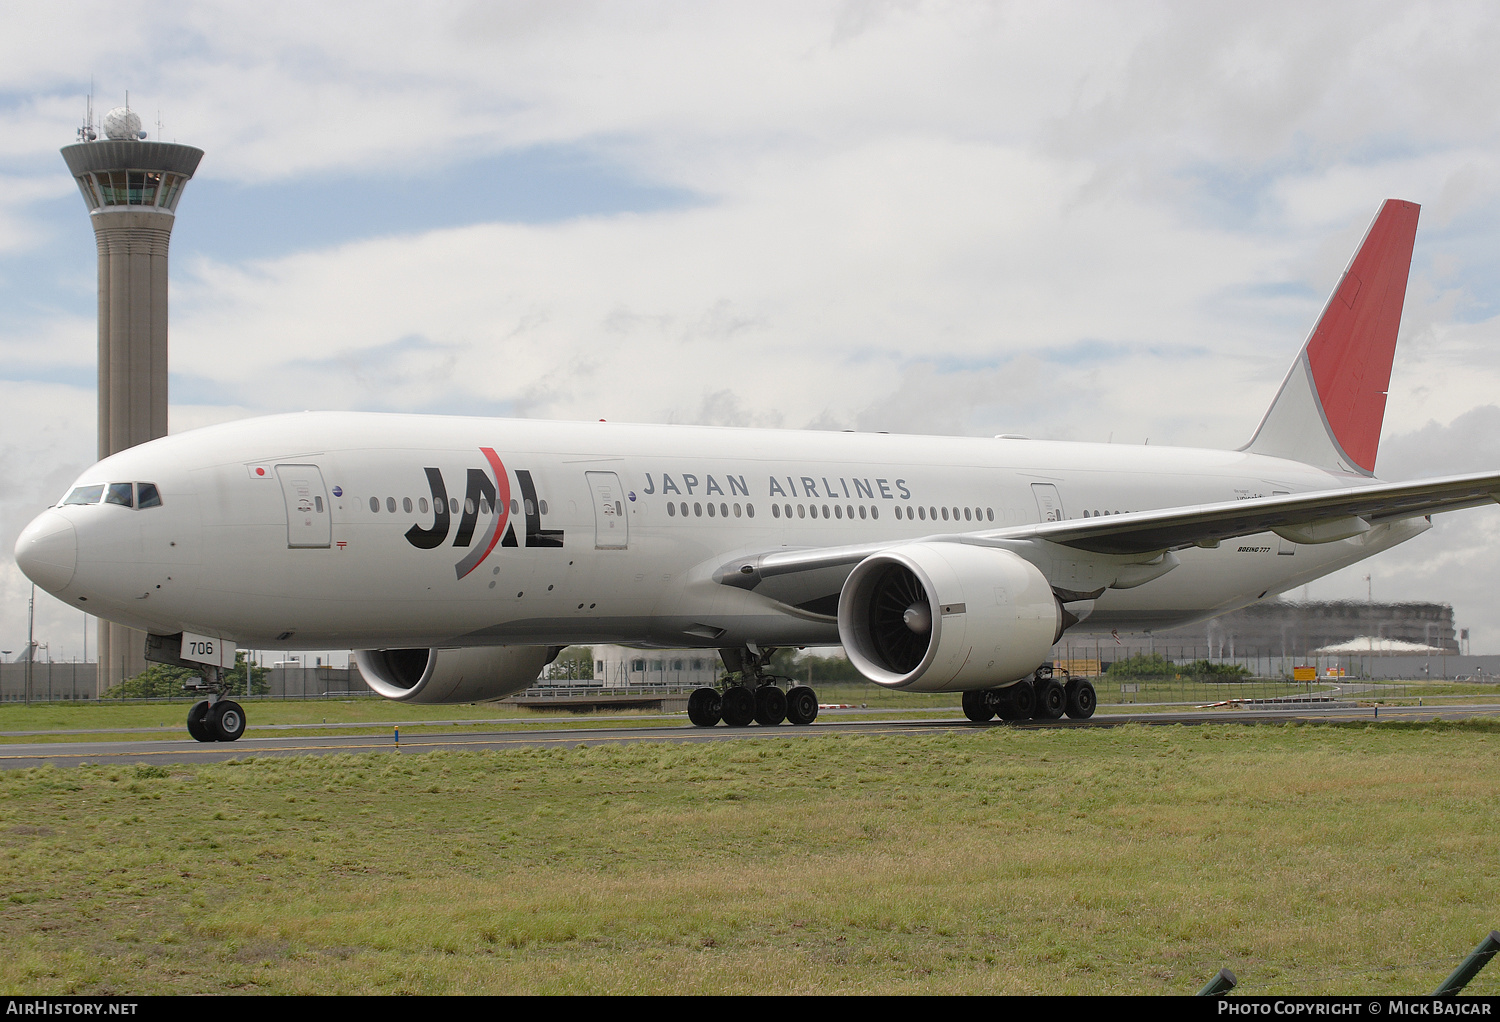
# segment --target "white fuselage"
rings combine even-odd
[[[150,481],[160,492],[160,506],[134,509],[102,502],[53,508],[76,532],[76,567],[55,595],[89,613],[161,634],[184,632],[223,636],[243,647],[358,648],[613,642],[666,646],[807,645],[839,641],[831,606],[797,607],[714,581],[714,573],[733,558],[783,549],[888,543],[1035,523],[1051,513],[1068,519],[1333,488],[1369,482],[1285,460],[1227,451],[1038,441],[344,413],[304,413],[238,422],[164,438],[115,455],[85,472],[76,485]],[[1337,542],[1295,546],[1270,534],[1180,552],[1178,568],[1137,588],[1105,591],[1081,628],[1147,629],[1212,616],[1303,583],[1407,539],[1427,526],[1419,519]],[[1091,590],[1088,558],[1056,546],[1057,557],[1038,566],[1056,588]],[[435,510],[434,472],[450,509],[445,523]]]

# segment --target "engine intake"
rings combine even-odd
[[[953,543],[915,543],[872,555],[856,566],[845,583],[839,603],[838,623],[841,640],[852,663],[866,678],[880,685],[917,691],[957,691],[1004,685],[1028,676],[1047,659],[1062,625],[1062,611],[1048,581],[1036,567],[1010,551]]]
[[[559,647],[514,646],[500,647],[435,648],[363,650],[354,652],[354,659],[364,680],[378,694],[392,700],[432,704],[477,702],[497,700],[528,688],[536,679],[542,667],[556,658]]]

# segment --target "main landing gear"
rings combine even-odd
[[[1067,716],[1074,719],[1088,719],[1094,714],[1097,704],[1097,694],[1088,680],[1068,678],[1065,683],[1056,679],[1050,666],[1043,666],[1036,671],[1032,679],[1015,683],[1007,687],[963,692],[962,705],[965,716],[973,722],[986,722],[997,716],[1004,720],[1015,721],[1031,719],[1052,720]]]
[[[764,671],[775,649],[755,650],[748,647],[721,649],[720,654],[726,669],[732,674],[738,674],[741,680],[718,689],[707,687],[696,689],[688,699],[688,717],[698,727],[712,727],[722,721],[729,727],[747,727],[753,722],[767,727],[780,725],[784,720],[796,725],[809,725],[816,719],[819,707],[816,692],[808,686],[795,685],[783,692],[776,683],[790,680],[773,676]]]
[[[193,688],[209,690],[208,698],[197,702],[190,708],[187,719],[187,728],[191,737],[200,742],[232,742],[238,740],[244,732],[247,720],[245,712],[237,702],[224,698],[225,688],[222,669],[215,667],[204,667],[203,684]]]

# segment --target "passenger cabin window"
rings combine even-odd
[[[101,499],[104,489],[103,483],[76,487],[63,502],[65,505],[78,504],[91,504],[96,503]]]
[[[133,488],[132,483],[110,483],[107,488],[105,495],[105,502],[126,507],[134,507]]]

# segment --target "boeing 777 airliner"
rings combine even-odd
[[[1236,451],[1042,441],[346,413],[305,413],[246,420],[159,439],[101,460],[24,530],[15,549],[20,568],[40,586],[81,610],[149,632],[147,658],[201,669],[207,697],[189,712],[188,730],[201,741],[233,741],[244,731],[245,711],[225,695],[223,675],[237,648],[352,648],[365,681],[383,697],[420,703],[490,701],[527,688],[563,645],[601,642],[718,649],[737,683],[692,694],[688,714],[698,726],[812,722],[819,706],[810,687],[783,688],[764,668],[774,648],[839,643],[871,683],[922,692],[959,691],[971,719],[1091,716],[1096,696],[1088,682],[1053,679],[1049,650],[1069,627],[1140,629],[1184,623],[1242,607],[1378,553],[1428,529],[1431,514],[1496,501],[1500,474],[1482,474],[1389,485],[1372,477],[1419,212],[1417,205],[1391,199],[1381,209],[1248,445]]]

